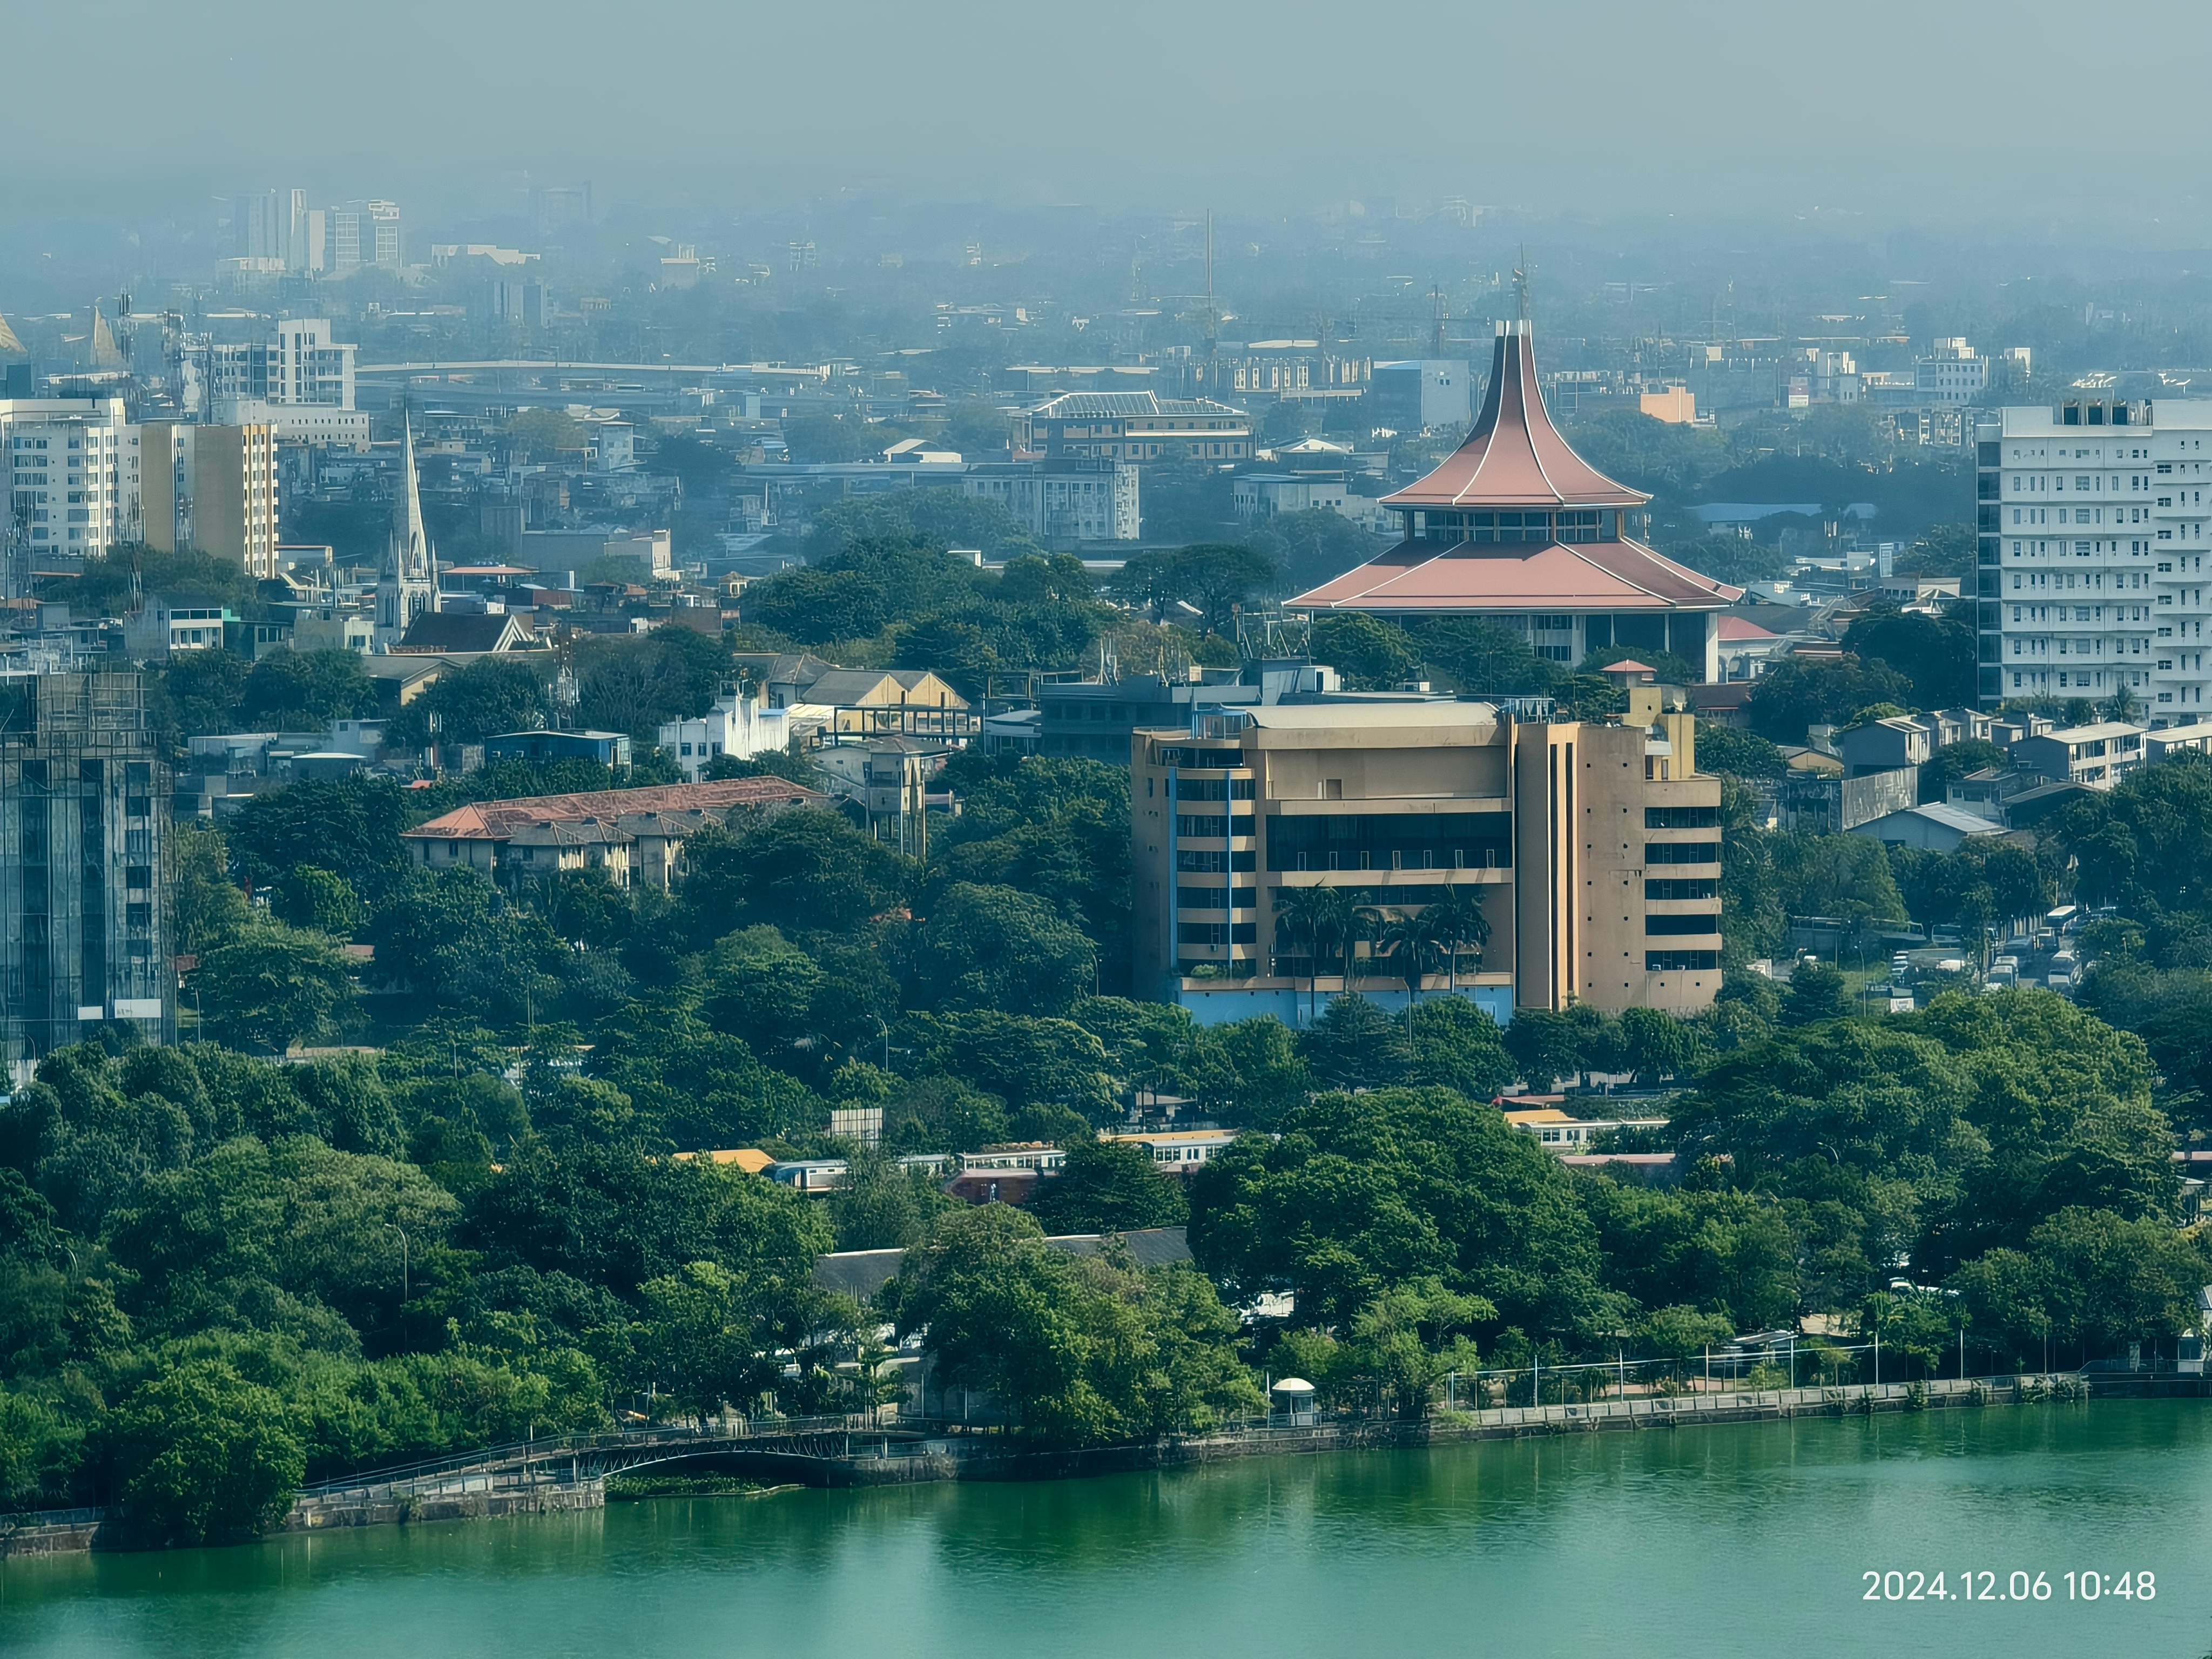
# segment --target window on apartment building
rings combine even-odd
[[[1717,842],[1670,843],[1645,843],[1644,861],[1648,866],[1717,864],[1720,860],[1720,844]]]
[[[1715,971],[1718,964],[1718,952],[1707,951],[1656,951],[1647,952],[1646,972]]]

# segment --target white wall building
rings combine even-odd
[[[1347,490],[1341,474],[1248,473],[1237,476],[1232,483],[1232,510],[1245,523],[1261,522],[1283,514],[1319,509],[1344,514]]]
[[[276,405],[351,410],[355,408],[356,345],[334,340],[327,319],[287,319],[279,321],[266,338],[246,342],[209,343],[205,346],[202,381],[221,418],[231,418],[222,407],[226,403],[252,401]]]
[[[1039,538],[1089,542],[1136,540],[1140,535],[1139,468],[1129,463],[1088,458],[1053,458],[1040,461],[987,462],[968,465],[960,482],[964,494],[998,501]]]
[[[2205,625],[2212,615],[2212,580],[2204,568],[2212,525],[2212,400],[2160,400],[2154,404],[2083,400],[2057,408],[2009,407],[1977,423],[1980,697],[1984,705],[2037,694],[2102,701],[2126,690],[2155,727],[2203,720],[2212,689]]]
[[[1934,339],[1929,356],[1915,361],[1914,383],[1919,404],[1929,407],[1961,406],[1972,404],[1989,386],[1990,363],[1962,337]]]
[[[698,782],[714,759],[725,756],[741,759],[787,748],[789,738],[789,710],[767,707],[760,694],[732,693],[719,698],[705,716],[660,725],[657,733],[657,746],[675,759],[688,782]]]
[[[37,568],[55,568],[48,561],[105,556],[117,543],[137,539],[142,531],[140,432],[126,422],[121,398],[0,399],[0,465],[7,487],[5,519],[0,527]]]
[[[193,377],[205,391],[205,418],[224,424],[270,426],[277,441],[366,449],[370,441],[368,414],[355,409],[356,345],[334,340],[327,319],[285,319],[277,323],[269,338],[241,343],[210,343],[203,337],[179,355],[192,361]]]

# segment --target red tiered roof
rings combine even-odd
[[[1651,498],[1603,476],[1578,456],[1554,428],[1544,404],[1534,365],[1528,322],[1499,323],[1483,411],[1463,444],[1432,471],[1413,485],[1382,499],[1382,505],[1395,507],[1640,507]]]
[[[1600,540],[1444,543],[1411,538],[1380,557],[1286,602],[1289,608],[1310,611],[1340,609],[1403,615],[1555,611],[1656,611],[1719,609],[1740,598],[1741,590],[1714,580],[1623,535]],[[1461,447],[1421,480],[1382,500],[1382,506],[1408,510],[1635,510],[1650,498],[1603,475],[1577,455],[1550,421],[1538,383],[1528,323],[1500,323],[1481,416]]]

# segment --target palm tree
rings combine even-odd
[[[1371,969],[1380,953],[1381,942],[1395,913],[1377,906],[1363,904],[1354,907],[1345,945],[1345,975],[1347,990],[1358,964],[1356,946],[1364,943],[1369,946],[1369,962]]]
[[[1409,1050],[1413,1042],[1413,1014],[1422,981],[1433,969],[1439,950],[1439,942],[1429,918],[1428,908],[1416,913],[1401,909],[1388,912],[1389,920],[1376,936],[1377,948],[1392,963],[1398,977],[1405,983],[1408,993],[1407,1020]]]
[[[1317,1004],[1317,981],[1325,959],[1340,952],[1348,955],[1355,928],[1353,908],[1346,893],[1340,888],[1315,884],[1278,889],[1275,903],[1275,925],[1279,936],[1286,933],[1291,939],[1305,943],[1309,952],[1310,1024]]]
[[[1479,899],[1463,886],[1447,886],[1444,896],[1425,907],[1421,915],[1429,927],[1431,937],[1446,957],[1450,989],[1455,993],[1458,961],[1462,950],[1471,950],[1479,968],[1492,930]]]

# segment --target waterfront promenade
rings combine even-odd
[[[1959,1409],[2123,1393],[2201,1396],[2204,1382],[2197,1377],[2085,1377],[2064,1373],[1773,1389],[1720,1389],[1577,1402],[1439,1411],[1413,1422],[1388,1417],[1333,1418],[1299,1423],[1255,1419],[1215,1433],[1073,1450],[1038,1449],[994,1427],[867,1415],[751,1422],[738,1417],[708,1423],[548,1438],[342,1477],[302,1488],[282,1528],[292,1532],[576,1511],[603,1507],[608,1476],[648,1468],[708,1468],[776,1483],[844,1488],[949,1480],[1033,1480],[1200,1465],[1243,1458],[1410,1448],[1531,1437],[1674,1429],[1817,1416]],[[88,1509],[0,1518],[0,1555],[102,1548],[106,1512]]]

